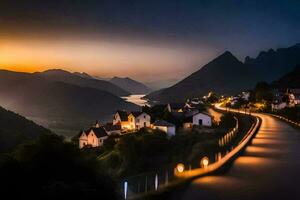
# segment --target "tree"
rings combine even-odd
[[[260,102],[264,100],[265,101],[269,102],[272,101],[273,97],[272,90],[272,88],[268,83],[264,82],[258,82],[254,90],[254,94],[255,100],[256,102]]]
[[[71,143],[66,143],[62,137],[48,134],[40,136],[38,140],[22,144],[12,153],[2,158],[0,166],[1,189],[11,196],[21,194],[23,198],[55,199],[60,198],[79,198],[118,199],[118,197],[113,180],[105,173],[105,169],[101,169],[99,162],[94,155],[81,151]]]

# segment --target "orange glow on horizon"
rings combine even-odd
[[[29,72],[43,71],[48,69],[59,68],[74,72],[74,71],[83,72],[103,77],[122,76],[128,76],[139,79],[146,79],[151,80],[159,77],[161,79],[181,77],[189,74],[192,69],[188,70],[185,67],[198,67],[203,62],[214,56],[208,49],[194,49],[181,46],[177,46],[173,44],[163,44],[156,45],[145,42],[142,44],[138,44],[128,41],[112,41],[103,39],[93,40],[86,38],[78,38],[74,39],[64,38],[42,38],[38,39],[26,38],[6,38],[2,37],[0,40],[0,68],[14,71]],[[202,58],[199,62],[199,57]]]

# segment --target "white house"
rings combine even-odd
[[[185,121],[185,123],[183,125],[184,128],[190,128],[194,125],[200,126],[204,126],[211,127],[212,125],[212,117],[208,113],[202,112],[197,112],[199,113],[194,113],[191,115],[187,115]]]
[[[151,116],[144,112],[131,112],[128,117],[129,125],[130,125],[130,129],[134,130],[138,130],[144,127],[150,127],[151,123]]]
[[[170,137],[174,136],[176,133],[176,129],[175,125],[170,123],[163,120],[158,120],[154,122],[152,126],[153,126],[153,129],[157,129],[162,131],[164,132]]]
[[[108,135],[107,133],[103,127],[93,127],[86,131],[81,131],[79,137],[79,148],[83,148],[85,146],[98,147],[103,145],[104,139],[105,141],[108,137]]]

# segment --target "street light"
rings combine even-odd
[[[205,168],[209,165],[209,158],[205,156],[205,158],[204,156],[201,160],[201,166]]]
[[[183,172],[185,168],[183,164],[181,163],[179,163],[176,167],[177,172],[182,173]]]

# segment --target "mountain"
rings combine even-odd
[[[11,150],[13,148],[17,145],[27,140],[33,139],[37,138],[40,134],[47,134],[51,133],[51,131],[45,128],[34,123],[34,122],[27,119],[13,112],[7,110],[0,106],[0,152],[5,151]]]
[[[271,49],[267,51],[263,51],[259,53],[259,54],[255,59],[248,57],[246,57],[244,64],[250,67],[251,67],[257,72],[256,74],[256,78],[267,82],[271,82],[278,79],[285,74],[292,70],[296,66],[300,64],[300,43],[299,43],[295,45],[287,48],[280,48],[276,50]]]
[[[168,88],[155,91],[144,97],[152,101],[167,102],[178,102],[183,101],[189,98],[202,96],[206,94],[210,91],[220,94],[227,94],[231,95],[253,87],[257,82],[262,81],[272,82],[293,69],[296,65],[300,64],[300,44],[295,45],[287,48],[281,48],[276,50],[272,50],[260,52],[258,56],[255,58],[246,57],[244,63],[241,62],[228,51],[224,53],[207,64],[191,75],[174,85]]]
[[[180,80],[177,79],[168,79],[164,80],[161,80],[146,82],[145,85],[150,88],[150,89],[154,91],[156,90],[160,90],[160,89],[169,87],[175,84]]]
[[[83,87],[89,87],[109,92],[117,96],[126,96],[130,95],[130,93],[119,87],[107,81],[95,79],[86,74],[80,73],[71,73],[67,71],[59,69],[50,69],[52,70],[47,70],[43,72],[38,72],[34,73],[34,75],[45,79],[49,81],[53,81],[57,82],[58,81],[63,82],[68,84],[77,85]]]
[[[114,77],[109,81],[112,83],[129,92],[132,94],[148,94],[152,90],[143,84],[127,77],[126,78]]]
[[[168,88],[157,91],[146,96],[146,98],[162,102],[176,101],[178,102],[183,101],[188,98],[199,96],[206,94],[210,91],[225,94],[234,93],[238,92],[242,88],[246,88],[251,87],[254,83],[249,76],[250,70],[246,68],[242,62],[241,62],[229,52],[227,51],[209,63],[202,67],[202,68],[176,84]]]
[[[82,128],[88,125],[93,121],[97,119],[104,121],[111,119],[111,116],[115,110],[121,109],[136,110],[139,108],[134,104],[126,102],[119,97],[105,91],[89,87],[81,87],[77,85],[68,84],[63,82],[50,81],[41,76],[36,76],[36,74],[21,73],[2,70],[0,70],[0,104],[11,110],[15,111],[39,123],[52,129],[74,130]]]
[[[84,72],[75,72],[72,74],[79,76],[83,78],[94,79],[94,77]]]
[[[275,86],[277,88],[300,88],[300,65],[299,65],[296,67],[290,72],[286,74],[277,80],[273,82],[273,86]]]

